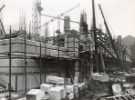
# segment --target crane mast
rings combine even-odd
[[[33,26],[32,27],[33,34],[35,35],[39,34],[41,30],[40,30],[39,26],[41,25],[41,13],[43,9],[41,6],[41,0],[34,0],[33,9],[33,14],[32,18],[33,16],[32,22]]]
[[[103,18],[105,27],[110,39],[112,47],[113,48],[117,58],[120,60],[120,58],[115,46],[111,33],[105,18],[101,5],[99,4],[98,6],[100,10],[101,14]]]
[[[95,48],[95,58],[94,56],[95,60],[95,66],[98,72],[99,66],[98,53],[97,39],[97,36],[96,29],[97,31],[96,26],[96,22],[95,9],[95,2],[96,1],[92,0],[92,8],[93,20],[92,18],[93,22],[93,24],[92,22],[93,26],[92,28],[94,36]]]

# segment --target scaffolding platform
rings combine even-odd
[[[21,57],[23,58],[25,53],[28,58],[35,57],[56,57],[65,58],[70,59],[68,58],[75,59],[78,57],[78,51],[77,49],[71,50],[71,48],[69,49],[65,47],[61,47],[47,43],[34,41],[30,40],[26,40],[26,42],[24,39],[20,38],[12,38],[11,41],[11,52],[12,58],[19,57],[17,58]],[[4,55],[5,57],[8,56],[9,52],[10,52],[9,49],[9,43],[10,43],[9,39],[2,39],[4,40],[0,40],[0,54],[3,59]]]

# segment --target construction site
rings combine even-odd
[[[91,4],[92,8],[92,25],[90,30],[88,27],[87,15],[84,10],[80,15],[80,21],[75,21],[70,18],[70,16],[66,16],[66,12],[67,14],[80,6],[78,4],[74,7],[62,13],[57,16],[51,16],[46,14],[42,14],[42,8],[40,0],[35,0],[34,7],[34,12],[32,24],[32,30],[27,31],[25,24],[20,25],[20,29],[16,31],[12,30],[12,24],[7,34],[2,21],[0,18],[0,69],[0,100],[103,100],[135,100],[135,74],[131,73],[129,67],[131,63],[127,53],[126,48],[121,42],[121,38],[113,38],[112,34],[109,27],[104,14],[104,10],[102,9],[102,5],[95,5],[95,0],[92,0]],[[60,30],[60,26],[58,21],[58,28],[56,31],[56,35],[52,36],[49,36],[48,29],[47,30],[48,24],[56,20],[64,21],[63,34]],[[97,27],[95,8],[98,8],[102,17],[104,23],[105,31]],[[41,23],[41,16],[47,17],[52,18],[42,26]],[[79,26],[79,31],[74,30],[70,29],[73,22]],[[46,29],[44,35],[40,36],[41,32],[40,27],[45,27]],[[0,13],[7,6],[3,5],[0,9]]]

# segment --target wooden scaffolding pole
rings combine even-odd
[[[27,92],[27,35],[25,30],[24,37],[24,64],[25,62],[24,71],[25,83],[25,95]]]
[[[11,53],[12,52],[11,49],[12,49],[11,46],[11,27],[10,25],[10,29],[9,40],[9,55],[8,53],[9,57],[9,87],[8,85],[9,91],[9,100],[11,100],[11,87],[12,83],[11,85],[12,81],[11,83],[12,78],[11,80],[12,77],[11,75],[12,73],[12,69],[11,71],[12,66],[12,62]]]

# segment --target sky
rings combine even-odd
[[[135,36],[135,0],[95,0],[96,4],[96,13],[98,17],[98,18],[96,18],[100,20],[102,19],[101,17],[99,19],[99,16],[102,16],[101,15],[97,6],[98,3],[100,3],[103,9],[104,14],[106,18],[108,24],[111,31],[114,36],[120,35],[124,36],[128,35],[132,35]],[[84,8],[88,11],[87,12],[90,12],[90,13],[88,13],[89,15],[90,21],[91,19],[91,12],[90,8],[91,10],[91,0],[82,0],[83,8]],[[98,21],[99,26],[101,23],[101,21]]]
[[[96,8],[97,24],[98,27],[103,27],[103,23],[102,18],[97,5],[99,3],[101,4],[106,18],[108,24],[113,36],[123,35],[121,36],[131,35],[135,36],[135,0],[95,0],[96,4],[95,3]],[[51,15],[56,16],[61,13],[73,7],[79,3],[80,3],[80,7],[79,7],[75,9],[71,12],[65,15],[70,15],[71,19],[77,21],[79,21],[80,16],[80,12],[83,10],[85,10],[88,16],[88,20],[89,28],[90,28],[92,18],[91,5],[91,0],[40,0],[42,1],[43,13]],[[28,23],[31,21],[32,15],[33,0],[0,0],[0,7],[3,3],[4,4],[7,6],[3,9],[2,14],[2,16],[3,22],[6,28],[7,29],[8,29],[10,25],[14,27],[12,28],[17,28],[19,23],[19,16],[23,13],[26,17],[26,22]],[[49,25],[49,29],[50,33],[53,33],[57,28],[57,20]],[[42,17],[42,24],[49,20],[51,18]],[[77,24],[72,24],[71,27],[77,29],[79,29]],[[61,20],[61,29],[63,29],[63,23]]]

